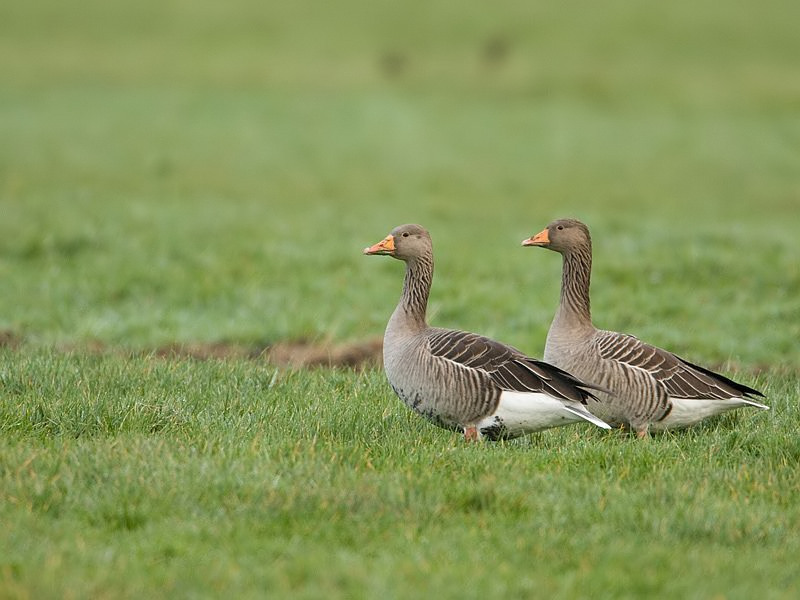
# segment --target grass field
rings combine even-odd
[[[800,147],[799,4],[786,0],[647,4],[624,0],[606,3],[438,2],[141,2],[127,6],[90,0],[75,6],[41,0],[0,4],[0,582],[1,598],[97,597],[564,597],[795,598],[800,592],[795,558],[800,550],[800,408]],[[378,369],[286,369],[240,354],[205,361],[159,351],[184,344],[262,348],[286,340],[339,343],[378,337],[400,293],[402,264],[359,254],[400,222],[421,222],[433,234],[438,266],[429,315],[434,324],[483,332],[540,356],[557,299],[560,265],[557,255],[519,247],[520,241],[562,215],[586,220],[594,235],[593,311],[597,325],[633,333],[764,390],[772,411],[736,413],[693,429],[640,442],[623,433],[568,427],[509,443],[469,445],[416,419],[395,399]]]

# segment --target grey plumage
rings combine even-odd
[[[710,416],[743,406],[768,408],[753,399],[764,395],[758,391],[685,360],[670,352],[645,343],[633,336],[596,329],[592,323],[589,294],[592,259],[591,237],[588,228],[580,221],[564,219],[555,221],[539,234],[523,241],[523,245],[540,246],[562,253],[563,265],[560,303],[547,337],[544,358],[586,381],[608,389],[612,394],[598,394],[602,402],[598,404],[590,403],[589,410],[611,422],[628,424],[641,436],[646,434],[648,428],[659,429],[688,426]]]
[[[473,333],[429,327],[426,321],[426,310],[433,274],[433,253],[429,233],[419,225],[405,225],[396,228],[381,242],[365,250],[365,254],[388,254],[406,262],[406,268],[402,296],[387,325],[384,340],[384,366],[388,381],[400,399],[416,412],[439,426],[449,429],[478,432],[491,439],[512,437],[545,428],[584,420],[602,427],[608,427],[583,407],[594,396],[587,386],[562,370],[531,358],[514,348]],[[527,419],[523,416],[512,425],[501,409],[505,391],[523,394],[523,411],[528,401],[534,416]],[[542,416],[542,406],[554,405],[551,415]]]

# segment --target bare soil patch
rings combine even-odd
[[[279,342],[262,346],[223,342],[205,343],[178,343],[166,345],[156,349],[154,354],[164,357],[190,357],[201,360],[231,358],[241,358],[255,360],[263,360],[271,364],[295,368],[316,367],[361,367],[380,366],[382,362],[382,338],[371,338],[366,340],[340,344],[300,340]]]
[[[61,352],[95,354],[153,354],[166,359],[188,357],[200,360],[223,359],[240,359],[262,361],[273,365],[293,368],[334,367],[368,368],[382,366],[382,337],[372,337],[367,339],[342,343],[308,340],[286,340],[265,344],[248,344],[237,342],[178,342],[166,344],[153,349],[130,350],[120,346],[114,346],[98,340],[91,340],[78,343],[59,344],[55,348]],[[0,348],[18,349],[26,343],[25,336],[11,330],[0,330]]]
[[[24,340],[23,336],[11,330],[0,330],[0,348],[8,347],[11,348],[16,348],[22,344]]]

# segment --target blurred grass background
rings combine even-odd
[[[800,331],[800,4],[786,0],[639,2],[287,2],[117,2],[0,2],[0,523],[0,597],[262,597],[265,590],[297,598],[526,596],[796,598],[798,507],[797,377]],[[379,336],[400,292],[402,265],[390,259],[364,258],[360,251],[402,222],[420,222],[432,231],[438,263],[430,313],[434,324],[483,332],[540,356],[558,296],[560,265],[557,255],[519,247],[521,240],[563,215],[588,222],[596,239],[593,303],[596,324],[641,336],[766,391],[771,412],[738,412],[689,430],[638,443],[622,433],[563,428],[507,444],[470,446],[412,416],[393,396],[380,371],[283,371],[260,361],[164,359],[147,352],[163,345],[227,341],[258,346],[286,339],[357,340]]]
[[[621,0],[607,3],[445,2],[147,2],[132,4],[87,1],[70,5],[43,1],[0,6],[0,203],[0,274],[8,292],[0,297],[0,326],[36,343],[107,343],[140,349],[170,342],[234,340],[267,343],[286,338],[358,339],[380,333],[399,291],[400,266],[363,259],[358,252],[402,222],[420,222],[433,231],[439,266],[431,308],[437,324],[482,331],[539,354],[556,301],[559,265],[555,257],[519,249],[519,241],[561,215],[581,217],[594,231],[596,252],[594,296],[596,321],[716,362],[789,363],[797,361],[800,305],[798,162],[800,158],[800,47],[795,26],[800,10],[795,2],[679,2],[661,6]]]

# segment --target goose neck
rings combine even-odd
[[[395,312],[394,318],[400,319],[404,328],[415,331],[427,328],[426,313],[429,294],[431,288],[433,275],[433,261],[431,256],[425,255],[418,258],[407,260],[406,269],[401,299]]]
[[[590,301],[590,284],[592,261],[591,245],[586,245],[563,253],[563,264],[560,303],[556,318],[562,325],[572,328],[592,328]]]

